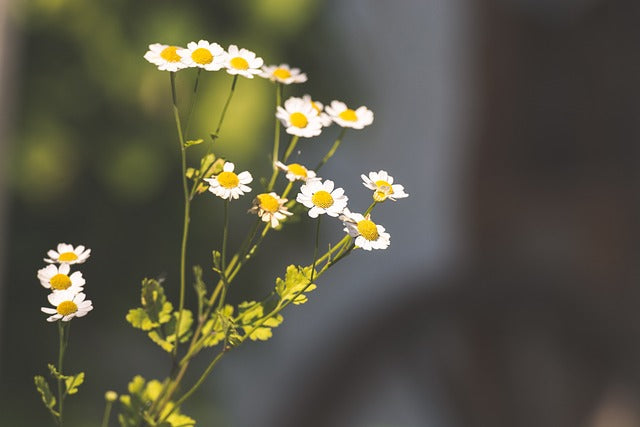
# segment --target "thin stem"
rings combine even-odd
[[[197,381],[187,392],[176,401],[172,409],[160,420],[160,424],[168,418],[172,414],[175,409],[179,408],[181,404],[189,398],[203,383],[216,365],[226,352],[223,350],[214,358]]]
[[[230,91],[221,113],[217,127],[215,131],[211,136],[211,137],[214,142],[220,136],[219,133],[227,111],[229,105],[232,97],[234,93],[236,85],[238,79],[238,75],[234,75],[232,82]]]
[[[175,364],[179,345],[179,341],[178,332],[180,329],[185,296],[186,256],[186,252],[190,219],[190,198],[186,174],[186,151],[178,107],[176,90],[175,85],[175,72],[171,72],[171,87],[174,117],[179,139],[181,158],[181,174],[183,190],[184,204],[183,229],[181,246],[180,261],[180,279],[179,302],[178,320],[176,330],[176,340],[172,355]]]
[[[224,218],[223,223],[224,223],[222,247],[221,260],[222,279],[224,283],[221,296],[218,305],[218,310],[223,306],[226,295],[228,284],[227,277],[226,252],[228,236],[228,214],[229,200],[225,198],[224,205]]]
[[[274,142],[272,158],[273,166],[273,170],[276,171],[277,169],[276,163],[278,160],[279,151],[280,131],[280,121],[276,116],[275,123]],[[281,104],[282,90],[282,86],[280,82],[276,82],[276,113],[278,108]]]
[[[283,159],[284,162],[286,162],[296,146],[297,143],[299,139],[299,136],[295,135],[294,135],[291,140],[290,144],[285,153]]]
[[[109,420],[113,402],[109,400],[106,401],[105,411],[104,413],[102,422],[101,427],[108,427]]]
[[[340,145],[345,133],[346,129],[347,128],[342,128],[337,138],[330,149],[327,153],[315,168],[315,169],[316,174],[324,164],[332,157],[339,146]]]
[[[57,369],[59,376],[57,379],[58,397],[59,402],[58,409],[59,414],[58,417],[58,425],[61,426],[63,425],[63,409],[65,394],[63,394],[62,387],[63,380],[61,376],[62,376],[63,372],[63,364],[64,356],[68,340],[69,329],[65,327],[65,323],[62,322],[62,320],[58,320],[59,344],[58,364]],[[65,335],[65,328],[66,330],[66,338]]]
[[[377,204],[378,202],[374,200],[374,201],[368,208],[365,212],[363,216],[367,216]]]
[[[286,197],[292,188],[294,181],[290,181],[283,192],[281,196],[281,198],[286,198]]]
[[[197,94],[199,83],[200,76],[203,68],[198,68],[197,75],[195,80],[192,98],[190,107],[188,113],[184,130],[184,134],[187,138],[191,122],[192,114],[194,110],[197,99]]]

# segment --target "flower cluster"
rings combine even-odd
[[[43,258],[49,265],[39,270],[37,276],[42,286],[52,292],[48,296],[49,303],[56,308],[42,307],[41,311],[50,315],[46,321],[53,322],[57,320],[68,321],[75,317],[80,317],[84,316],[93,309],[92,302],[86,299],[83,289],[86,282],[80,271],[71,272],[71,266],[83,263],[89,258],[91,250],[81,245],[75,247],[65,243],[60,243],[55,250],[49,250],[47,254],[48,258]]]

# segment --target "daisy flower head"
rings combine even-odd
[[[261,74],[262,70],[261,68],[264,62],[262,58],[257,57],[255,53],[244,48],[238,49],[237,45],[230,45],[227,52],[226,60],[224,64],[228,73],[232,75],[240,75],[252,79],[254,75]]]
[[[355,110],[348,108],[344,102],[333,100],[330,105],[325,107],[325,110],[329,115],[333,121],[342,127],[357,129],[362,129],[366,126],[370,125],[373,121],[374,116],[372,111],[363,106],[361,106]]]
[[[252,182],[253,178],[249,172],[245,171],[238,174],[234,172],[235,165],[230,162],[225,162],[222,172],[212,178],[204,179],[209,185],[209,191],[218,196],[224,199],[237,199],[245,193],[250,192],[251,188],[246,185]]]
[[[81,292],[85,283],[85,279],[83,277],[81,272],[77,271],[71,274],[70,273],[70,264],[61,264],[59,267],[53,264],[49,264],[49,265],[39,270],[38,271],[37,276],[42,286],[55,292],[67,290],[77,293]]]
[[[295,97],[291,97],[284,102],[284,108],[278,105],[276,116],[285,127],[288,134],[308,138],[316,136],[320,134],[322,130],[322,123],[317,112],[313,107],[312,103],[301,98]]]
[[[301,72],[299,68],[292,68],[287,64],[280,64],[279,66],[275,65],[265,66],[262,67],[261,77],[266,78],[272,81],[288,85],[294,83],[303,83],[307,81],[307,75]]]
[[[293,163],[286,165],[278,160],[275,164],[279,169],[286,172],[286,178],[292,182],[297,180],[306,181],[310,179],[316,178],[316,173],[312,170],[307,169],[306,167],[302,165],[297,163]]]
[[[177,49],[177,54],[182,57],[182,62],[188,67],[197,67],[202,68],[208,71],[217,71],[224,67],[227,55],[223,48],[218,43],[210,43],[205,40],[201,40],[198,42],[189,42],[186,49]]]
[[[333,122],[331,118],[328,114],[324,112],[324,105],[318,101],[314,101],[310,95],[306,94],[301,98],[311,103],[313,108],[317,111],[323,127],[329,127]]]
[[[156,43],[149,45],[149,49],[144,56],[147,61],[157,66],[158,69],[162,71],[168,71],[175,72],[181,69],[189,67],[182,61],[182,57],[177,52],[182,49],[181,47]]]
[[[346,207],[348,199],[344,194],[343,188],[334,188],[334,182],[330,180],[323,181],[320,179],[311,179],[302,185],[296,199],[300,203],[310,209],[308,213],[311,218],[315,218],[322,214],[326,214],[333,217],[340,215]]]
[[[92,249],[87,249],[82,244],[75,247],[72,245],[64,243],[57,244],[56,250],[49,250],[46,255],[50,258],[45,258],[44,261],[48,263],[71,264],[77,264],[84,263],[89,257]]]
[[[56,308],[46,307],[41,307],[41,312],[52,315],[46,319],[49,322],[53,322],[57,320],[68,321],[75,317],[83,317],[90,311],[93,309],[92,302],[89,300],[85,300],[86,295],[82,292],[78,293],[68,290],[62,290],[64,291],[53,292],[48,295],[48,299],[51,305]]]
[[[375,249],[386,249],[390,244],[390,235],[386,232],[384,227],[375,223],[370,219],[370,215],[364,216],[358,213],[352,213],[346,208],[340,218],[345,226],[344,231],[348,233],[351,237],[354,237],[356,246],[368,251]]]
[[[254,206],[248,211],[251,213],[256,213],[261,218],[263,222],[270,222],[272,228],[277,227],[281,221],[292,214],[285,205],[288,199],[284,198],[280,198],[274,191],[269,193],[263,193],[258,195],[254,200]]]
[[[404,190],[404,186],[397,184],[393,184],[394,178],[385,171],[381,170],[377,172],[370,172],[368,176],[363,174],[361,176],[364,186],[374,191],[373,198],[376,202],[382,202],[388,198],[394,201],[400,198],[405,198],[409,196]]]

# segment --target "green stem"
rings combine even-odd
[[[225,199],[224,204],[224,218],[223,223],[224,223],[222,247],[221,260],[222,279],[224,283],[222,289],[222,293],[217,307],[219,309],[223,306],[228,286],[227,273],[226,256],[226,252],[228,236],[228,215],[229,199]]]
[[[224,349],[214,358],[194,385],[182,396],[176,401],[172,409],[159,421],[159,425],[160,424],[165,421],[174,411],[180,407],[182,403],[188,399],[203,383],[211,372],[215,366],[225,353]]]
[[[197,75],[195,80],[192,98],[191,103],[187,117],[186,123],[183,134],[188,138],[188,133],[190,126],[191,122],[192,114],[194,110],[197,99],[197,94],[199,83],[199,79],[203,68],[198,68]]]
[[[112,406],[113,402],[108,400],[106,403],[105,410],[102,422],[101,427],[108,427],[109,420]]]
[[[219,133],[227,111],[229,105],[232,97],[234,93],[236,84],[238,79],[238,75],[234,75],[232,82],[230,91],[226,101],[223,107],[219,121],[217,127],[215,131],[211,136],[213,143],[220,136]]]
[[[184,306],[185,293],[186,259],[186,252],[190,219],[190,198],[186,173],[186,151],[178,107],[177,97],[175,83],[175,72],[171,72],[171,88],[173,104],[173,110],[176,127],[178,134],[180,146],[181,160],[181,174],[183,190],[184,204],[183,229],[181,246],[180,263],[180,279],[179,302],[178,320],[176,330],[178,331],[181,324],[182,314]],[[177,336],[172,356],[175,364],[179,345],[179,337]]]
[[[339,134],[339,135],[328,152],[319,163],[315,169],[316,174],[324,164],[332,157],[339,146],[340,145],[345,133],[346,129],[347,128],[342,128]]]
[[[366,216],[371,213],[372,209],[375,207],[378,202],[374,200],[374,201],[368,208],[363,215],[363,216],[367,217]]]
[[[282,198],[286,198],[286,197],[292,188],[293,184],[294,181],[290,181],[286,187],[285,188],[285,189],[280,197]]]
[[[294,135],[291,140],[290,144],[285,153],[283,158],[283,162],[286,162],[296,146],[297,143],[299,139],[299,136],[295,135]]]
[[[63,426],[63,410],[65,395],[62,390],[63,386],[63,380],[61,376],[63,375],[63,362],[68,340],[69,331],[68,322],[63,323],[62,320],[58,320],[59,344],[58,364],[57,369],[59,376],[57,380],[58,396],[59,403],[58,408],[59,415],[58,416],[58,425]],[[66,334],[64,333],[66,328]]]
[[[274,142],[272,158],[273,164],[273,170],[276,171],[277,169],[276,163],[278,160],[279,151],[280,131],[280,121],[276,116],[275,123]],[[281,104],[282,90],[282,86],[280,82],[276,82],[276,114],[278,108]]]

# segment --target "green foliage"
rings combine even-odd
[[[43,403],[52,415],[57,418],[59,414],[54,408],[56,403],[56,399],[50,389],[47,380],[42,376],[38,375],[34,377],[34,382],[37,390],[41,396]]]
[[[189,140],[184,143],[184,147],[186,148],[197,145],[201,144],[204,140],[202,139],[198,139],[196,140]]]
[[[316,288],[316,284],[311,284],[311,276],[312,266],[304,267],[290,265],[287,267],[284,280],[280,278],[276,278],[276,287],[275,289],[280,298],[281,302],[280,304],[283,304],[290,300],[297,305],[306,303],[308,299],[304,292],[308,292],[312,291]]]
[[[84,372],[72,375],[64,375],[57,370],[53,364],[48,364],[48,367],[53,378],[57,380],[60,379],[64,382],[65,386],[65,395],[70,395],[74,394],[78,392],[78,387],[83,384],[85,376]]]
[[[173,305],[166,298],[163,287],[159,281],[154,279],[144,279],[142,283],[141,299],[142,307],[131,309],[126,316],[126,320],[135,328],[147,331],[150,339],[166,351],[169,352],[173,351],[176,341],[185,342],[191,335],[191,327],[193,323],[193,317],[192,312],[186,309],[182,310],[182,314],[180,325],[178,325],[178,320],[180,316],[178,311],[173,311]]]
[[[239,311],[238,317],[236,318],[237,322],[242,328],[245,334],[247,334],[252,341],[265,341],[272,337],[272,329],[282,324],[283,318],[280,314],[270,315],[271,311],[265,309],[265,303],[259,303],[254,301],[242,302],[238,307]],[[265,320],[265,312],[268,316]]]
[[[140,376],[135,376],[128,386],[128,390],[130,394],[120,395],[120,401],[122,410],[118,417],[119,422],[122,427],[134,427],[142,425],[145,422],[150,425],[161,427],[166,427],[191,426],[195,425],[195,420],[183,414],[181,414],[179,408],[175,408],[175,404],[169,401],[158,418],[162,419],[170,413],[165,421],[161,423],[155,423],[148,412],[153,403],[159,398],[165,384],[157,380],[153,380],[146,382],[144,378]]]
[[[205,323],[202,329],[202,335],[204,339],[203,344],[206,347],[211,347],[226,339],[232,343],[237,340],[238,336],[235,326],[235,322],[232,316],[234,311],[233,305],[225,305],[223,309],[216,310]]]

